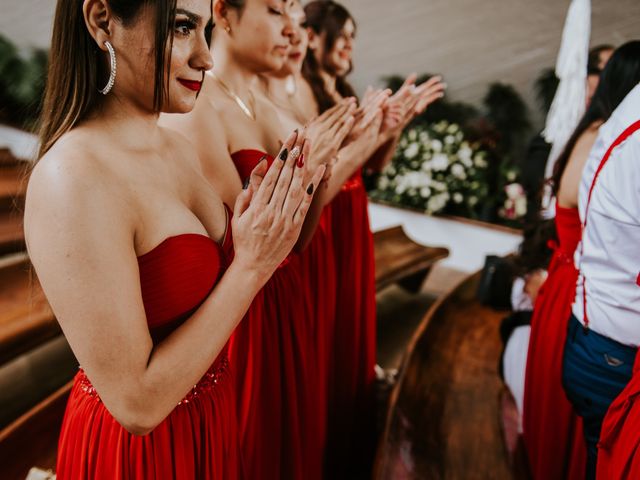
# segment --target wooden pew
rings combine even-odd
[[[391,228],[374,233],[375,272],[376,288],[377,292],[390,285],[396,283],[414,293],[418,291],[433,265],[438,261],[448,256],[449,252],[447,248],[423,246],[415,242],[408,237],[401,226]]]
[[[0,259],[0,365],[35,346],[60,333],[59,327],[34,274],[32,274],[26,253],[12,255]]]
[[[68,382],[38,405],[20,417],[7,427],[0,431],[0,463],[2,471],[2,478],[6,480],[24,480],[31,466],[37,466],[38,468],[55,470],[58,438],[66,404],[72,384],[72,382]]]
[[[20,213],[12,208],[13,209],[0,210],[0,256],[25,250],[25,245],[22,219]]]
[[[26,163],[15,158],[8,149],[0,149],[0,256],[18,251],[25,250],[24,237],[20,212],[23,205],[26,183]]]
[[[397,383],[393,389],[384,432],[380,440],[376,458],[374,478],[483,479],[489,478],[514,479],[527,478],[522,471],[514,471],[504,447],[500,423],[500,395],[503,385],[497,374],[497,364],[501,348],[498,330],[500,321],[507,314],[481,305],[474,299],[480,273],[467,277],[449,293],[438,300],[429,310],[409,345]]]

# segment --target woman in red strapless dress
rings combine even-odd
[[[300,257],[293,253],[285,259],[265,286],[232,336],[230,343],[230,359],[235,368],[235,379],[242,447],[246,460],[248,478],[282,479],[291,478],[312,478],[321,466],[306,464],[305,448],[309,446],[306,438],[313,438],[313,432],[307,430],[305,420],[315,418],[315,391],[304,387],[317,379],[313,364],[309,362],[307,339],[312,338],[308,321],[308,305],[301,273]],[[259,161],[265,156],[270,167],[274,158],[256,150],[241,150],[231,155],[241,180],[245,181]]]
[[[361,106],[375,118],[370,126],[362,127],[357,121],[352,132],[357,144],[349,144],[340,150],[334,172],[339,189],[329,188],[325,196],[329,204],[331,227],[336,269],[336,307],[327,349],[331,353],[329,367],[328,433],[326,463],[326,478],[354,478],[369,477],[376,440],[375,394],[376,332],[375,283],[373,239],[369,224],[367,196],[361,174],[363,164],[383,168],[390,160],[403,127],[421,110],[441,95],[444,86],[437,77],[424,86],[411,89],[416,77],[410,77],[402,89],[392,97],[385,91],[367,91]],[[344,77],[352,70],[351,57],[355,28],[354,19],[343,6],[333,1],[314,1],[305,5],[306,23],[311,33],[310,47],[302,71],[304,78],[297,78],[301,97],[308,97],[307,104],[315,104],[320,114],[346,97],[356,96]],[[336,87],[332,94],[328,85]]]
[[[230,344],[230,359],[234,366],[241,445],[248,478],[273,479],[306,479],[321,478],[326,417],[326,374],[317,358],[322,348],[317,319],[322,308],[333,311],[331,295],[335,289],[318,270],[318,282],[311,288],[305,262],[326,262],[330,258],[320,256],[329,252],[311,239],[312,257],[293,253],[283,262],[263,289],[232,337]],[[284,132],[299,126],[283,125],[272,102],[256,88],[262,73],[281,69],[285,60],[280,48],[289,43],[293,25],[278,3],[268,9],[260,2],[247,2],[239,16],[240,2],[218,2],[213,6],[219,31],[213,46],[215,65],[210,75],[206,75],[197,105],[191,114],[170,119],[171,125],[192,140],[199,152],[203,170],[227,203],[233,202],[252,169],[265,156],[269,165],[280,161],[265,153],[277,151]],[[314,136],[311,140],[311,154],[300,160],[299,168],[313,171],[321,160],[317,146],[336,141],[327,135],[322,141]],[[303,232],[297,250],[310,241],[311,230]],[[219,155],[215,145],[225,145],[228,154]]]
[[[302,414],[305,436],[305,443],[308,471],[317,473],[316,478],[322,477],[326,440],[330,363],[333,355],[332,346],[335,320],[337,283],[333,236],[331,230],[331,205],[324,206],[324,192],[328,186],[324,183],[307,219],[309,225],[304,227],[313,230],[313,235],[305,248],[300,252],[299,261],[302,284],[306,290],[305,296],[308,312],[304,317],[307,322],[305,346],[303,352],[307,358],[304,362],[313,370],[308,372],[310,381],[306,387],[314,403],[306,403],[311,410]],[[309,45],[303,6],[297,1],[290,6],[289,14],[293,22],[289,53],[282,70],[261,76],[262,92],[272,103],[277,112],[284,131],[309,125],[308,131],[318,132],[312,140],[314,155],[330,164],[334,163],[337,152],[353,124],[354,100],[342,102],[319,117],[313,102],[307,103],[297,95],[298,88],[306,86],[300,72]],[[330,178],[332,168],[328,168],[324,178]],[[313,221],[318,218],[314,231]]]
[[[578,273],[573,261],[573,255],[581,237],[581,225],[577,208],[567,208],[557,205],[555,220],[558,241],[548,268],[548,276],[538,293],[532,318],[525,381],[523,428],[531,473],[534,479],[583,479],[585,474],[586,452],[582,436],[582,424],[565,395],[561,385],[562,354],[566,337],[566,320],[570,314]]]
[[[256,296],[296,243],[313,196],[296,152],[309,156],[305,136],[293,134],[285,141],[279,162],[268,171],[264,162],[250,174],[254,181],[237,196],[231,233],[231,213],[198,169],[196,152],[182,137],[158,126],[159,111],[185,113],[194,106],[200,77],[213,66],[206,35],[211,22],[210,2],[178,0],[176,10],[154,12],[141,2],[113,3],[107,12],[99,2],[89,3],[83,11],[73,0],[59,0],[56,16],[43,113],[39,160],[31,173],[25,205],[25,235],[30,257],[48,301],[82,368],[73,385],[60,436],[57,474],[59,479],[235,479],[243,477],[233,378],[227,358],[226,343]],[[154,24],[157,12],[159,24],[175,26],[141,51],[133,47],[142,30]],[[154,62],[154,51],[166,52],[166,45],[173,45],[168,55],[160,55],[154,73],[140,55]],[[101,78],[99,65],[108,65],[109,79]],[[88,64],[82,52],[99,51]],[[323,173],[321,168],[310,181],[317,184]],[[60,116],[59,105],[69,106]]]

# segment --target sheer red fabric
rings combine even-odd
[[[87,377],[81,369],[76,376],[61,429],[57,466],[58,479],[170,479],[191,480],[195,478],[226,479],[244,478],[240,453],[233,385],[225,347],[208,371],[160,425],[147,435],[139,436],[128,433],[109,413]],[[143,301],[150,331],[155,342],[159,341],[184,322],[208,295],[227,266],[232,253],[231,235],[228,230],[222,247],[208,237],[200,234],[184,234],[169,238],[146,254],[138,258]]]
[[[331,204],[332,226],[336,266],[336,312],[329,381],[329,399],[327,457],[327,478],[367,478],[371,467],[375,446],[375,391],[376,331],[375,276],[373,240],[368,217],[368,200],[360,172],[356,172],[344,186]]]
[[[533,312],[526,370],[523,415],[523,432],[532,478],[537,479],[585,479],[586,451],[582,430],[582,421],[575,413],[563,390],[562,383],[562,361],[568,321],[574,299],[578,272],[574,265],[573,255],[581,237],[581,224],[577,209],[557,206],[555,222],[559,244],[555,248],[548,270],[548,277],[538,295]]]
[[[307,297],[309,291],[304,282],[301,256],[291,253],[279,267],[256,298],[230,340],[230,358],[234,367],[242,450],[247,477],[266,480],[319,478],[322,469],[317,457],[321,448],[317,440],[321,434],[318,430],[318,377],[313,356],[316,351],[312,328],[310,301]],[[241,179],[246,180],[265,153],[257,150],[242,150],[234,153],[232,157]],[[270,167],[274,157],[267,156]]]
[[[305,423],[311,424],[307,430],[310,434],[314,434],[313,442],[316,450],[311,452],[313,464],[317,466],[318,472],[322,472],[325,450],[328,407],[328,383],[331,360],[333,353],[333,342],[335,323],[336,297],[336,266],[333,239],[331,228],[331,207],[327,205],[324,209],[315,233],[309,245],[301,256],[304,285],[307,289],[309,329],[312,336],[308,346],[309,363],[314,369],[315,383],[309,387],[313,391],[317,401],[314,407],[315,411],[305,414]]]
[[[640,355],[636,355],[633,376],[629,383],[609,408],[603,422],[598,449],[597,472],[596,478],[600,480],[621,479],[633,479],[640,478],[640,455],[638,454],[640,446],[640,389]]]

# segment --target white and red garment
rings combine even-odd
[[[606,123],[600,127],[598,136],[584,168],[579,193],[579,208],[583,226],[582,243],[576,252],[575,262],[580,271],[572,310],[577,319],[584,325],[598,333],[625,345],[640,346],[640,290],[639,286],[640,264],[640,84],[631,91]]]

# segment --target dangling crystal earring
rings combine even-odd
[[[99,92],[106,96],[109,93],[113,86],[115,82],[116,74],[116,58],[115,51],[113,47],[109,41],[105,41],[104,45],[106,46],[109,52],[110,58],[110,73],[108,81],[106,85],[103,89],[99,89]]]

